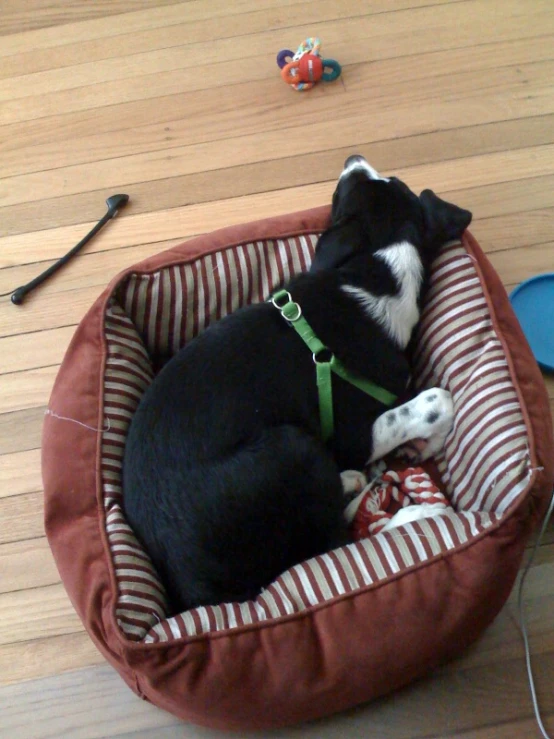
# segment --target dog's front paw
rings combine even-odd
[[[356,495],[362,492],[362,491],[367,485],[367,479],[364,473],[356,470],[347,470],[340,473],[344,495]]]
[[[417,438],[425,439],[427,443],[421,450],[421,460],[425,460],[435,455],[443,449],[446,439],[452,428],[454,420],[454,405],[450,392],[441,388],[433,388],[421,393],[416,399],[416,406],[420,416],[421,434],[417,434]]]
[[[441,388],[432,388],[421,393],[411,402],[410,407],[411,414],[410,439],[396,450],[396,455],[412,464],[424,461],[435,455],[443,449],[446,439],[452,428],[454,419],[454,406],[450,392]]]

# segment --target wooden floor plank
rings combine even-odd
[[[29,297],[22,306],[18,307],[17,311],[12,310],[8,315],[0,315],[0,335],[4,336],[33,331],[39,329],[61,327],[78,323],[102,291],[97,285],[72,290],[66,302],[60,300],[56,293],[50,292],[45,290],[39,291]],[[0,429],[3,429],[3,419],[13,414],[0,414]],[[40,301],[40,311],[36,310],[37,301]],[[4,453],[0,448],[0,453]]]
[[[513,182],[507,181],[484,186],[472,187],[459,191],[454,190],[443,193],[444,197],[452,202],[456,202],[459,198],[463,198],[466,207],[472,211],[476,218],[490,218],[498,216],[545,208],[554,206],[553,200],[549,191],[554,185],[554,178],[551,174],[545,177],[529,178]]]
[[[0,616],[2,620],[2,628],[0,632],[0,646],[12,644],[62,635],[67,635],[83,632],[84,628],[71,603],[62,584],[58,584],[0,594]],[[21,617],[22,612],[26,615],[24,624]]]
[[[545,243],[551,240],[554,232],[554,208],[546,208],[527,212],[524,217],[518,213],[487,219],[483,219],[476,223],[473,229],[477,238],[487,245],[487,252],[510,249],[516,247],[520,247],[526,250],[529,245]]]
[[[200,41],[215,44],[218,40],[246,35],[251,36],[266,30],[268,26],[273,29],[293,27],[316,22],[323,24],[330,20],[339,25],[354,16],[358,16],[362,24],[367,24],[367,16],[353,0],[345,0],[340,6],[330,0],[320,0],[317,11],[299,3],[288,3],[285,14],[277,8],[250,9],[247,13],[228,13],[224,24],[219,17],[206,16],[197,20],[187,13],[187,5],[177,6],[181,23],[180,34],[180,44],[193,44]],[[424,7],[420,10],[408,8],[402,19],[396,19],[396,23],[405,28],[407,14],[413,25],[422,25],[425,19],[428,25],[431,18],[428,7]],[[437,5],[437,11],[445,18],[450,18],[457,12],[446,5]],[[377,25],[387,23],[387,14],[375,18]],[[82,84],[87,84],[86,76]]]
[[[28,731],[32,731],[33,739],[97,739],[131,731],[137,726],[141,727],[140,731],[162,731],[164,726],[176,726],[176,718],[138,699],[109,665],[103,665],[61,674],[53,680],[37,680],[7,687],[0,691],[0,707],[3,717],[3,726],[12,739],[29,739]],[[92,719],[91,706],[95,706],[96,718]],[[32,714],[28,711],[32,705]]]
[[[132,34],[134,53],[127,54],[126,65],[116,64],[125,46],[126,36],[118,36],[110,56],[105,60],[72,63],[69,49],[64,47],[63,66],[53,70],[51,62],[48,70],[24,73],[20,68],[14,69],[12,74],[0,82],[0,99],[14,99],[66,89],[81,87],[144,75],[146,70],[149,75],[196,66],[200,77],[204,76],[204,66],[222,58],[222,51],[217,45],[218,38],[247,34],[251,36],[266,31],[268,26],[275,28],[282,24],[292,25],[312,23],[317,19],[318,24],[347,18],[350,23],[354,18],[366,15],[355,0],[344,0],[339,4],[330,0],[320,0],[316,10],[298,2],[289,4],[285,16],[280,7],[269,9],[257,7],[250,12],[237,14],[231,4],[225,26],[225,35],[221,36],[223,27],[220,18],[205,18],[199,24],[191,20],[170,29],[175,39],[179,33],[179,45],[168,47],[167,29],[157,31],[159,48],[143,52]],[[234,53],[223,62],[229,67],[240,58],[237,54],[246,54],[252,67],[258,67],[252,62],[257,55],[250,45],[234,44]],[[270,71],[275,74],[273,66],[263,64],[265,76]],[[438,2],[425,2],[428,6],[442,4]],[[182,17],[186,19],[187,11],[184,5]],[[411,6],[406,12],[413,13]],[[241,33],[233,32],[236,27]],[[218,64],[222,72],[224,66]],[[206,41],[210,42],[211,52]],[[337,56],[340,50],[333,51]],[[449,15],[452,10],[445,9]]]
[[[0,498],[0,519],[2,523],[0,530],[0,544],[20,541],[44,536],[44,525],[43,496],[42,492],[35,492],[20,495]]]
[[[130,189],[132,200],[126,214],[145,212],[182,206],[184,200],[188,204],[213,201],[260,192],[262,182],[264,190],[278,190],[285,182],[288,187],[305,185],[315,181],[335,180],[339,165],[352,150],[348,146],[270,161],[258,162],[217,170],[136,183]],[[381,171],[393,173],[399,168],[440,161],[446,152],[454,159],[518,148],[524,140],[527,147],[552,143],[554,139],[554,114],[517,120],[496,122],[482,126],[468,126],[376,142],[360,141],[357,147],[369,161],[377,163]],[[108,188],[97,191],[97,197],[89,192],[43,199],[39,202],[21,203],[0,209],[3,234],[7,236],[23,231],[49,229],[99,217],[102,202],[113,192]],[[57,167],[61,164],[55,155],[51,154]],[[34,157],[30,152],[28,161],[33,161]]]
[[[519,739],[535,739],[539,736],[537,724],[535,717],[531,718],[487,726],[465,732],[445,735],[444,739],[477,739],[512,739],[516,737]],[[543,715],[543,720],[547,727],[554,727],[554,714]]]
[[[282,214],[290,211],[292,203],[301,204],[301,209],[313,207],[329,201],[334,183],[326,182],[299,188],[292,188],[195,206],[170,209],[153,214],[147,213],[134,215],[123,213],[99,233],[87,249],[87,253],[126,246],[165,241],[203,232],[206,228],[215,229],[248,221],[249,219]],[[93,221],[34,233],[25,233],[10,237],[0,238],[0,263],[3,267],[39,261],[46,259],[57,259],[67,251],[68,245],[73,245],[95,225]]]
[[[157,214],[141,213],[133,214],[132,206],[101,232],[87,249],[87,253],[117,247],[176,239],[202,232],[208,223],[212,229],[250,220],[253,216],[260,217],[275,215],[290,211],[292,202],[305,209],[329,201],[335,180],[309,185],[265,192],[214,202],[202,203],[165,210],[162,219]],[[431,186],[439,193],[459,192],[460,204],[464,204],[462,189],[466,186],[475,194],[475,188],[521,180],[526,182],[547,169],[546,159],[551,160],[554,150],[554,144],[506,152],[499,152],[396,169],[395,174],[403,178],[416,190]],[[69,226],[0,238],[0,266],[5,267],[59,258],[91,228],[96,220]],[[335,172],[340,171],[343,157],[335,156]]]
[[[15,33],[24,27],[28,30],[45,28],[114,15],[135,10],[174,3],[178,0],[111,0],[107,2],[99,2],[91,3],[86,0],[74,0],[70,3],[65,3],[58,7],[49,0],[37,0],[27,1],[24,8],[15,0],[3,0],[2,11],[0,18],[0,36]]]
[[[189,0],[188,7],[173,9],[173,13],[164,13],[158,20],[166,20],[170,25],[153,25],[141,30],[130,27],[127,33],[127,23],[121,23],[118,34],[73,43],[73,35],[69,33],[64,44],[56,47],[36,48],[4,56],[0,70],[0,79],[82,64],[125,57],[132,63],[138,55],[168,49],[178,55],[184,53],[184,47],[193,45],[183,43],[186,26],[199,18],[192,13],[195,8],[206,13],[204,2]],[[250,34],[247,45],[234,43],[232,38],[218,40],[217,44],[200,39],[188,50],[192,54],[198,53],[197,64],[224,59],[228,62],[240,58],[253,57],[260,60],[270,47],[278,45],[278,37],[289,33],[287,28],[267,31],[263,34]],[[214,17],[251,11],[254,7],[258,10],[285,9],[295,4],[295,0],[264,0],[255,3],[250,0],[236,0],[232,4],[219,1],[210,3],[209,16]],[[420,6],[438,5],[452,0],[375,0],[364,11],[373,16],[384,13],[394,13]],[[333,54],[338,57],[343,48],[348,48],[345,39],[335,32],[332,24],[321,29],[321,17],[318,17],[318,29],[325,31],[326,44],[332,45]],[[305,7],[303,21],[308,22]],[[347,7],[342,1],[341,8]]]
[[[37,331],[24,335],[18,335],[0,338],[0,374],[36,368],[38,363],[44,366],[51,366],[55,364],[60,364],[75,330],[75,326],[68,326],[57,329],[53,329],[46,332]],[[10,304],[5,303],[6,307],[11,309]],[[0,304],[2,310],[4,305]]]
[[[302,127],[295,122],[294,126],[261,133],[233,135],[224,140],[174,147],[167,153],[162,150],[69,166],[41,172],[6,177],[0,189],[0,206],[81,192],[87,188],[115,187],[121,189],[146,178],[150,180],[163,179],[170,161],[173,176],[230,167],[263,160],[262,156],[273,159],[304,154],[313,149],[324,151],[328,148],[328,124],[322,121],[311,126],[310,137],[306,138]],[[522,98],[537,104],[539,99],[529,96],[533,93],[539,94],[545,83],[554,73],[554,61],[525,65],[526,77],[519,75],[515,67],[499,71],[493,86],[488,72],[460,75],[456,100],[444,94],[452,85],[451,75],[446,75],[426,90],[421,90],[422,85],[417,86],[418,94],[411,93],[411,101],[399,103],[399,108],[383,109],[374,114],[371,123],[375,131],[386,130],[385,121],[390,124],[391,116],[397,117],[400,110],[420,105],[422,98],[433,96],[436,114],[445,116],[445,127],[452,119],[452,107],[457,105],[459,111],[487,87],[492,101],[501,99],[507,104],[507,90],[514,96],[514,90],[520,89]],[[354,146],[359,143],[363,126],[358,116],[363,115],[355,89],[343,95],[336,87],[334,92],[319,98],[319,111],[322,116],[327,108],[336,106],[335,97],[341,95],[341,118],[333,123],[343,131],[344,145]],[[417,118],[413,119],[405,135],[414,134],[414,126],[442,126],[438,120],[432,121],[429,110],[418,110]],[[547,96],[544,101],[546,107],[537,111],[535,105],[527,111],[528,116],[553,113],[554,107]],[[403,90],[401,99],[405,99],[413,85],[401,83]],[[514,109],[512,117],[521,117],[522,109]],[[359,122],[355,130],[351,126],[352,116]],[[490,107],[490,120],[494,120],[494,107]],[[285,135],[287,139],[287,147],[281,146]],[[235,106],[240,109],[240,101],[235,98]],[[382,94],[395,94],[387,89]]]
[[[25,680],[42,677],[74,669],[78,669],[104,663],[104,658],[96,648],[88,635],[81,631],[73,634],[36,639],[24,643],[19,642],[0,646],[0,685],[5,685]],[[1,697],[4,691],[0,691]]]
[[[40,447],[43,420],[44,420],[45,407],[30,408],[0,415],[0,455],[37,449]],[[11,536],[13,532],[2,531],[0,526],[0,542],[3,536]],[[0,499],[0,508],[5,501]],[[41,531],[34,535],[41,535]],[[24,501],[20,505],[25,506]]]
[[[167,36],[163,33],[164,47],[147,52],[143,51],[129,55],[124,65],[117,64],[122,39],[118,37],[118,57],[71,65],[66,57],[63,67],[23,75],[19,67],[13,76],[0,75],[0,100],[10,100],[128,79],[133,77],[156,76],[165,82],[171,78],[165,74],[179,71],[180,76],[191,70],[196,74],[183,77],[183,89],[205,89],[237,83],[242,76],[241,71],[248,66],[250,80],[275,79],[274,55],[265,50],[257,53],[251,42],[246,48],[237,44],[224,51],[215,44],[209,46],[205,43],[183,44],[181,28],[181,45],[167,48]],[[414,55],[412,46],[406,38],[401,45],[394,48],[394,56],[376,56],[375,51],[365,38],[357,39],[355,43],[337,40],[333,45],[333,54],[344,60],[344,66],[372,61],[381,83],[388,85],[397,82],[399,78],[421,79],[441,75],[445,67],[461,72],[523,64],[552,58],[551,36],[546,35],[549,25],[542,27],[538,22],[535,27],[536,36],[507,42],[494,37],[479,38],[477,54],[474,39],[466,46]],[[326,0],[318,4],[318,17],[327,7],[330,15],[349,13],[344,1],[338,10],[336,4]],[[359,7],[354,0],[350,0],[353,17]],[[353,26],[359,22],[359,18],[350,18],[344,22]],[[460,12],[460,9],[451,9],[447,12]],[[246,57],[237,56],[246,53]],[[225,61],[220,61],[226,55]]]
[[[190,142],[217,138],[217,127],[229,126],[228,118],[237,108],[236,88],[242,77],[238,76],[232,89],[220,88],[217,108],[219,115],[210,117],[205,114],[213,109],[213,91],[191,92],[185,84],[178,94],[161,96],[158,87],[155,105],[147,105],[141,100],[94,110],[61,114],[58,107],[51,116],[37,120],[0,127],[0,148],[5,151],[55,142],[66,143],[68,136],[75,139],[125,130],[136,144],[141,145],[141,140],[132,131],[162,123],[161,132],[167,124],[176,121],[189,121],[202,114],[202,126],[192,127],[189,132]],[[455,49],[447,43],[436,51],[437,33],[432,29],[422,29],[428,36],[419,40],[415,47],[411,36],[404,33],[386,40],[380,61],[374,43],[380,37],[350,42],[347,47],[353,63],[364,68],[359,62],[367,61],[367,48],[371,49],[370,68],[365,70],[373,89],[383,87],[382,72],[398,79],[398,69],[406,77],[417,79],[435,75],[445,69],[467,72],[486,67],[489,55],[502,54],[502,44],[496,32],[490,36],[488,45],[482,37],[480,46],[470,49],[475,43],[475,34],[468,34],[465,43],[457,35]],[[258,130],[263,121],[258,121],[260,102],[262,111],[269,96],[274,103],[270,111],[279,118],[294,109],[296,118],[306,111],[301,99],[287,98],[288,106],[279,105],[284,90],[273,83],[269,88],[265,86],[262,101],[252,95],[246,86],[244,105],[238,107],[248,114],[240,116],[241,130]],[[520,50],[514,50],[516,65],[522,54],[529,54],[529,60],[538,59],[551,48],[546,37],[531,36],[527,39],[519,39],[521,26],[515,23],[508,49],[512,42],[520,43]],[[264,55],[274,44],[265,37],[260,40],[259,54]],[[215,59],[228,58],[231,50],[237,46],[230,38],[230,49],[222,49]],[[546,24],[537,23],[537,27],[543,35],[551,24],[549,20]],[[124,136],[118,136],[115,142],[120,148],[124,148]],[[414,48],[426,49],[425,55],[414,54]],[[249,37],[248,49],[252,48],[253,38]],[[363,107],[364,99],[358,98],[358,104]],[[379,111],[374,104],[372,114]],[[344,35],[337,36],[344,44]],[[200,51],[206,64],[204,50]],[[263,70],[264,64],[260,63],[257,67]],[[360,33],[356,27],[355,38]],[[280,81],[272,75],[273,82]],[[395,99],[391,96],[387,103]]]
[[[103,287],[107,285],[109,280],[123,269],[141,260],[182,243],[184,236],[159,242],[153,241],[146,244],[139,244],[129,247],[81,254],[69,263],[49,284],[44,286],[43,290],[54,292],[81,288],[85,286],[96,285]],[[0,269],[0,291],[5,292],[29,281],[48,265],[34,262],[32,264],[15,267]],[[10,403],[10,399],[5,399],[5,403]]]
[[[29,592],[35,589],[60,583],[60,578],[46,538],[42,536],[29,539],[25,539],[15,542],[0,544],[0,567],[2,574],[0,581],[0,593],[7,593],[17,591]],[[26,621],[22,619],[22,625]]]
[[[528,245],[524,242],[519,244],[522,248],[495,251],[488,255],[493,266],[505,284],[513,284],[530,278],[539,273],[552,271],[554,263],[554,241],[532,245]],[[532,225],[528,220],[527,224],[531,229],[526,233],[525,240],[534,238]],[[550,388],[554,393],[554,383],[551,382]],[[479,232],[481,223],[474,231]],[[488,241],[482,240],[488,245]],[[552,221],[554,226],[554,215]]]
[[[70,90],[63,90],[5,102],[0,110],[0,121],[2,125],[36,119],[60,113],[75,112],[137,101],[145,101],[156,98],[156,107],[160,97],[202,88],[203,83],[198,75],[187,76],[186,71],[179,73],[171,72],[141,76],[139,84],[130,84],[124,80],[103,83],[100,96],[96,85],[90,85]],[[412,44],[430,50],[440,50],[474,40],[474,28],[460,8],[467,7],[466,3],[454,4],[406,12],[407,17],[401,25],[400,32],[409,33]],[[521,16],[509,15],[498,17],[497,10],[488,10],[480,20],[484,35],[482,42],[500,41],[523,37],[525,33],[533,39],[538,33],[554,33],[554,13],[550,12],[528,17],[522,31]],[[371,78],[373,70],[354,64],[349,70],[349,85],[338,85],[323,91],[315,89],[311,96],[313,100],[330,100],[335,96],[358,90],[367,85],[367,77]],[[276,74],[271,80],[250,82],[251,93],[248,98],[250,102],[261,94],[280,98],[282,94],[282,82]],[[364,34],[365,24],[368,43],[372,43],[375,30],[372,18],[355,19],[356,32]],[[333,27],[337,28],[343,37],[352,31],[353,20],[333,20]],[[417,86],[412,85],[410,91],[413,96],[424,95],[429,82],[422,78]],[[242,66],[237,64],[237,83],[247,74],[250,64],[247,59]],[[382,93],[389,100],[395,99],[388,83]],[[233,89],[228,86],[218,89],[218,93],[222,98]],[[262,12],[260,22],[263,28],[268,20]],[[487,17],[494,21],[494,26],[487,26]],[[483,0],[467,0],[468,5]],[[387,39],[386,46],[390,48],[391,40]],[[379,81],[375,79],[374,86],[379,87]],[[379,19],[386,18],[388,14],[383,14]],[[497,73],[502,79],[502,69]],[[273,42],[278,46],[279,42],[276,38]],[[449,74],[455,74],[454,68]]]
[[[185,18],[191,21],[200,20],[210,17],[219,17],[227,15],[231,9],[225,0],[213,0],[207,8],[206,3],[197,0],[196,2],[181,2],[169,6],[129,12],[120,17],[118,23],[114,23],[112,18],[106,15],[94,20],[65,24],[62,34],[56,27],[37,30],[24,30],[3,39],[0,49],[0,56],[8,56],[33,49],[50,49],[64,46],[69,43],[82,43],[86,41],[120,36],[123,29],[128,33],[133,33],[150,28],[166,28],[181,22]],[[232,6],[235,13],[248,12],[256,7],[268,9],[275,6],[275,0],[235,0]],[[291,0],[283,0],[283,5],[289,5]]]
[[[537,739],[537,727],[534,718],[523,720],[481,727],[479,729],[466,732],[443,733],[439,735],[435,733],[417,739],[515,739]],[[193,727],[183,727],[183,723],[175,723],[174,725],[142,731],[142,730],[114,735],[111,739],[216,739],[219,733],[197,730]],[[320,727],[321,732],[319,736],[323,739],[340,739],[341,735],[336,732],[332,725],[323,723]],[[268,735],[268,739],[280,739],[303,736],[304,733],[284,731],[280,733],[275,732]],[[368,727],[364,735],[370,739],[377,739],[377,735],[371,734],[371,716],[370,709],[368,709]],[[554,714],[549,718],[554,721]],[[304,727],[300,731],[305,732]]]
[[[0,414],[46,405],[58,370],[57,366],[50,366],[19,373],[4,375],[2,380],[4,393],[0,398]],[[1,457],[0,459],[0,470],[1,468]]]
[[[37,449],[27,451],[0,455],[0,498],[34,492],[41,490],[40,460],[40,451]]]
[[[178,119],[174,108],[171,113],[171,120],[147,125],[138,125],[131,130],[123,129],[78,136],[71,135],[71,149],[66,138],[58,140],[52,137],[41,145],[35,138],[28,146],[18,130],[11,138],[7,129],[0,148],[3,153],[3,170],[6,176],[54,168],[74,163],[176,147],[196,141],[217,139],[217,133],[213,128],[193,126],[190,116]],[[445,67],[455,69],[458,74],[493,68],[501,64],[509,66],[533,63],[552,59],[552,36],[520,41],[514,50],[514,42],[488,44],[477,53],[471,48],[460,48],[454,61],[451,51],[429,53],[408,58],[400,57],[378,61],[372,60],[366,43],[359,42],[360,56],[364,50],[367,58],[359,61],[373,61],[371,83],[378,80],[380,85],[397,83],[399,79],[417,80],[440,75]],[[286,108],[272,111],[273,117],[267,114],[263,106],[256,105],[256,129],[265,124],[269,130],[284,125],[289,121]],[[187,103],[194,106],[196,97],[201,103],[207,97],[205,93],[201,95],[187,95]],[[210,66],[229,67],[228,62]],[[266,71],[267,66],[260,63],[256,67]],[[206,80],[204,67],[199,73]],[[236,84],[233,91],[239,92]],[[63,71],[70,78],[69,71]],[[264,120],[258,120],[261,113]]]

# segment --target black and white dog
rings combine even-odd
[[[128,521],[150,555],[177,612],[195,606],[250,599],[291,565],[350,541],[343,513],[345,503],[340,471],[361,468],[409,440],[426,440],[422,456],[428,458],[441,448],[453,422],[450,393],[438,388],[425,391],[403,406],[390,410],[339,377],[333,377],[334,437],[327,445],[321,440],[315,370],[311,351],[270,302],[247,307],[217,322],[173,357],[162,369],[145,394],[130,425],[125,452],[123,474],[125,511]],[[311,269],[286,286],[316,334],[350,372],[373,381],[398,396],[406,391],[410,370],[405,352],[418,318],[431,262],[442,244],[460,236],[472,220],[470,213],[440,199],[428,189],[418,197],[399,179],[381,177],[361,156],[348,157],[333,197],[332,226],[320,237]]]

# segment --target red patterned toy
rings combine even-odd
[[[364,538],[390,527],[390,523],[399,510],[408,506],[422,506],[419,517],[426,515],[433,515],[450,507],[449,502],[435,484],[427,472],[422,467],[412,467],[402,470],[388,470],[381,472],[384,465],[373,468],[379,479],[374,478],[347,508],[347,516],[352,522],[352,529],[356,539]]]

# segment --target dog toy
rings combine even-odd
[[[410,467],[404,470],[387,470],[381,473],[382,467],[377,469],[377,479],[373,479],[356,499],[357,508],[352,521],[352,531],[355,539],[366,538],[383,530],[401,509],[411,505],[424,505],[428,511],[436,512],[450,507],[447,500],[434,483],[428,474],[421,467]],[[354,500],[349,507],[352,516]]]
[[[129,202],[129,195],[125,194],[117,194],[109,197],[106,201],[109,210],[82,240],[61,258],[28,283],[15,289],[11,294],[11,300],[14,305],[21,305],[28,294],[47,279],[64,265],[92,239],[103,227],[107,222],[115,217],[121,208],[122,208]],[[4,297],[10,293],[0,295],[0,297]]]
[[[277,63],[281,71],[281,75],[284,81],[297,91],[305,91],[310,89],[319,81],[333,81],[341,75],[341,65],[333,59],[321,59],[320,44],[319,38],[311,37],[300,44],[294,56],[292,50],[284,49],[277,54]]]

